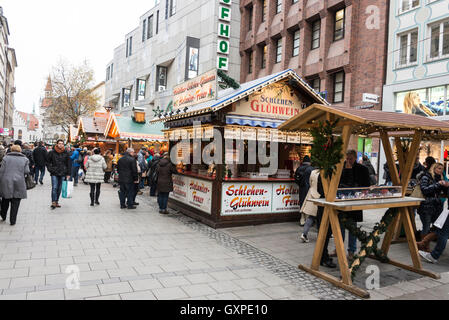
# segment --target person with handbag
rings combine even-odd
[[[308,233],[313,224],[316,220],[317,213],[319,208],[312,202],[309,200],[315,199],[319,199],[321,195],[318,191],[318,179],[320,174],[320,170],[315,170],[311,173],[309,182],[310,186],[308,193],[302,207],[301,208],[301,212],[307,215],[307,218],[304,227],[303,232],[300,237],[303,243],[309,243]]]
[[[435,163],[421,176],[419,185],[425,201],[422,202],[417,211],[418,215],[419,215],[423,226],[421,235],[423,240],[419,243],[419,247],[423,249],[427,248],[429,243],[436,237],[434,233],[429,234],[431,225],[439,216],[443,210],[443,202],[440,198],[442,192],[447,192],[449,185],[449,183],[443,179],[443,174],[444,166],[440,163]]]
[[[4,157],[0,171],[0,197],[2,198],[1,205],[1,211],[0,215],[3,221],[6,221],[8,209],[11,205],[10,216],[10,223],[12,227],[16,224],[19,207],[22,200],[27,198],[27,188],[25,180],[26,175],[30,174],[29,161],[26,156],[22,152],[20,145],[13,145],[11,148],[11,152]]]
[[[85,182],[90,184],[90,192],[91,206],[94,206],[94,204],[100,205],[99,200],[100,195],[101,191],[101,183],[104,182],[104,173],[107,168],[106,162],[103,156],[101,156],[101,150],[98,148],[94,150],[94,154],[89,159],[86,164],[86,168],[87,172],[86,173]]]
[[[57,143],[52,150],[48,153],[47,160],[47,170],[51,173],[52,191],[52,200],[51,209],[61,208],[59,201],[61,194],[62,190],[62,186],[64,179],[69,180],[71,175],[72,169],[72,161],[69,152],[65,149],[63,140],[58,140]]]
[[[148,177],[149,175],[150,191],[150,197],[156,197],[157,184],[158,178],[158,173],[157,168],[161,158],[159,153],[156,153],[153,157],[153,158],[150,164],[149,172]]]
[[[168,205],[169,193],[173,191],[173,177],[172,179],[173,174],[178,174],[178,172],[175,165],[171,162],[169,153],[167,152],[163,154],[163,155],[160,161],[157,166],[158,179],[157,184],[158,195],[159,213],[162,214],[168,214],[167,207]]]

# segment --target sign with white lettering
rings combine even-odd
[[[218,33],[217,50],[218,54],[217,61],[217,69],[228,71],[229,69],[229,63],[230,43],[229,39],[231,38],[231,25],[230,25],[232,14],[232,0],[219,0],[219,11],[218,16],[219,20],[218,25]]]
[[[363,102],[369,103],[373,103],[378,104],[379,102],[380,97],[379,96],[374,94],[364,93],[363,96]]]
[[[212,100],[216,99],[217,87],[217,70],[212,70],[184,83],[174,87],[173,92],[173,110],[183,109],[190,106],[200,103],[206,102]]]
[[[273,184],[273,191],[272,212],[299,212],[300,208],[299,199],[299,186],[295,183],[280,183],[278,184]]]
[[[212,182],[191,178],[186,176],[178,175],[173,175],[173,180],[174,190],[169,197],[180,202],[186,204],[206,213],[211,214],[212,204]]]
[[[272,196],[272,184],[254,184],[236,183],[234,184],[228,183],[223,184],[222,205],[221,212],[222,210],[222,216],[233,215],[258,214],[266,214],[271,213],[272,205],[271,206]]]

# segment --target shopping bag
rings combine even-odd
[[[63,181],[62,186],[62,196],[63,198],[67,198],[67,181]]]
[[[65,198],[72,198],[73,194],[74,186],[74,182],[72,181],[68,181],[67,184],[67,197]]]
[[[449,214],[449,210],[447,206],[444,206],[444,210],[443,211],[433,225],[438,228],[441,229],[442,229],[447,219]]]

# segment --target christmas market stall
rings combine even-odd
[[[174,88],[173,110],[163,113],[155,109],[157,116],[152,122],[164,122],[166,138],[170,141],[171,161],[177,165],[179,174],[174,176],[174,192],[170,194],[169,206],[210,226],[217,228],[288,221],[299,221],[299,189],[293,178],[295,170],[304,156],[310,154],[311,142],[311,135],[294,133],[280,133],[277,129],[283,122],[298,114],[303,109],[315,103],[328,103],[292,70],[288,70],[240,85],[220,71],[213,70]],[[218,92],[218,87],[224,89]]]
[[[299,268],[363,298],[368,298],[370,293],[352,284],[356,273],[367,256],[416,273],[438,279],[439,275],[423,269],[419,255],[409,209],[418,206],[425,199],[407,197],[406,192],[421,142],[425,137],[438,136],[447,138],[449,134],[449,124],[436,120],[414,115],[377,111],[354,109],[316,104],[304,110],[281,126],[280,130],[293,131],[310,131],[313,136],[312,164],[321,169],[321,177],[326,198],[313,200],[318,206],[325,207],[311,267],[300,265]],[[345,161],[344,154],[348,147],[351,135],[368,136],[378,132],[383,143],[388,165],[392,178],[393,186],[351,189],[338,189]],[[339,220],[339,213],[358,210],[389,209],[370,235],[359,228],[351,228],[344,218]],[[319,270],[329,224],[332,231],[337,253],[341,279]],[[390,246],[398,224],[404,228],[413,265],[411,266],[388,258]],[[406,150],[401,149],[404,155],[398,157],[400,167],[402,171],[400,177],[395,163],[393,151],[389,138],[397,132],[413,132],[413,137]],[[348,264],[340,227],[340,222],[362,242],[361,252],[355,255],[351,265]],[[386,231],[381,248],[378,248],[380,237]]]
[[[102,153],[109,149],[115,149],[116,145],[116,141],[112,139],[106,139],[105,134],[106,126],[111,115],[110,113],[106,113],[96,112],[93,117],[81,117],[78,123],[77,143],[79,143],[82,148],[86,147],[91,150],[95,148],[100,148]]]
[[[121,154],[125,152],[127,148],[131,147],[138,151],[145,146],[149,148],[153,147],[156,152],[166,147],[166,140],[162,131],[163,127],[162,125],[148,123],[145,118],[145,109],[135,108],[133,117],[125,117],[111,113],[108,120],[105,128],[104,135],[108,140],[112,139],[116,145],[114,149],[116,154]]]

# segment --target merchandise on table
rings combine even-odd
[[[398,187],[392,186],[394,187],[383,186],[385,187],[356,188],[344,188],[338,189],[336,201],[360,200],[381,199],[394,198],[398,198],[402,197],[402,187]]]

